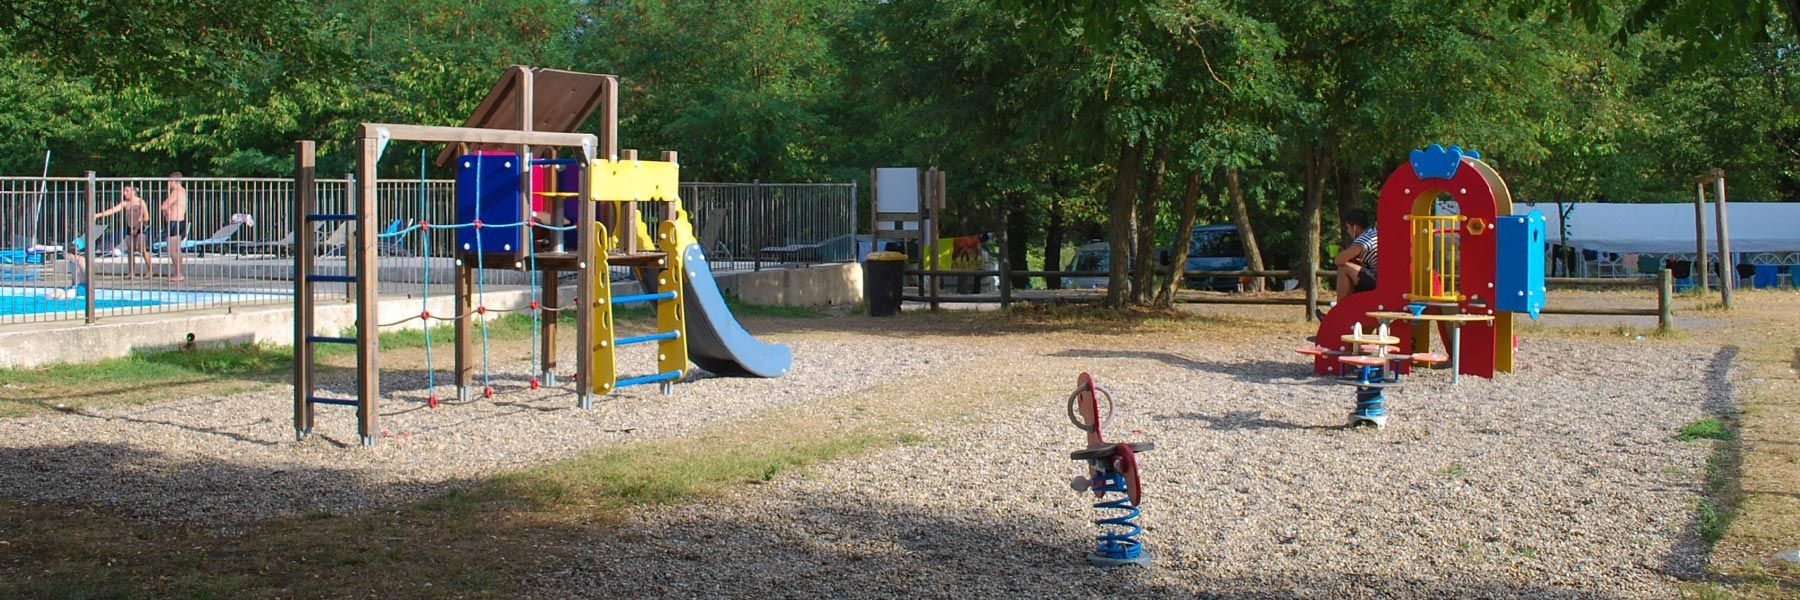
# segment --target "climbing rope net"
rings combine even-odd
[[[573,302],[559,306],[545,306],[541,294],[541,274],[537,267],[537,252],[533,229],[541,229],[556,235],[577,229],[575,225],[554,226],[529,217],[510,223],[484,223],[479,217],[482,213],[482,193],[474,194],[474,217],[467,223],[432,223],[420,218],[378,234],[377,239],[392,244],[416,233],[420,236],[422,275],[419,313],[393,322],[380,324],[383,329],[400,326],[415,320],[422,322],[427,367],[428,407],[440,405],[433,347],[433,321],[454,322],[474,316],[479,327],[481,350],[480,376],[483,398],[493,398],[490,324],[487,313],[503,314],[524,311],[531,317],[530,389],[539,389],[543,384],[539,379],[540,365],[554,358],[541,356],[540,336],[543,318],[560,318],[560,313],[575,307]],[[446,316],[431,313],[432,231],[472,229],[474,242],[461,248],[474,254],[474,299],[470,311]],[[524,268],[528,275],[529,301],[525,308],[489,308],[486,299],[486,269],[482,232],[489,229],[517,229],[526,254],[526,262],[515,266]],[[567,165],[576,165],[578,161],[551,158],[535,160],[522,171],[522,183],[530,189],[531,166],[548,166],[551,179]],[[426,187],[426,149],[420,148],[419,155],[418,215],[428,215],[429,202]],[[472,157],[476,190],[482,190],[483,161],[489,156],[476,152]],[[542,192],[531,188],[534,203],[538,197],[568,197],[576,194],[560,192]],[[454,262],[456,269],[465,266],[460,258]]]

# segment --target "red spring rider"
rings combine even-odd
[[[1136,454],[1153,449],[1151,443],[1106,443],[1102,436],[1102,426],[1111,420],[1114,408],[1110,395],[1095,384],[1091,376],[1085,372],[1080,374],[1077,387],[1068,398],[1067,411],[1071,423],[1087,433],[1087,448],[1071,454],[1071,459],[1088,462],[1089,474],[1072,479],[1071,485],[1078,492],[1092,491],[1099,500],[1092,507],[1112,514],[1094,521],[1102,530],[1095,549],[1086,556],[1096,566],[1115,566],[1128,564],[1149,565],[1150,556],[1138,538],[1143,529],[1135,522],[1140,512],[1142,486],[1137,467]],[[1107,493],[1120,493],[1121,497],[1106,500]],[[1099,409],[1102,397],[1106,405],[1104,417]]]

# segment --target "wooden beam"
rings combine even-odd
[[[579,185],[582,200],[578,206],[576,247],[578,256],[576,292],[576,371],[575,380],[577,403],[582,409],[591,408],[593,395],[593,356],[595,340],[591,326],[595,311],[596,277],[605,277],[609,275],[599,261],[597,251],[597,213],[595,203],[587,201],[590,183],[589,173],[583,173]],[[602,119],[614,114],[613,105],[602,106]],[[608,156],[603,141],[601,157]]]
[[[372,445],[375,440],[379,382],[378,362],[379,342],[379,317],[377,267],[379,259],[376,221],[378,192],[376,171],[380,142],[377,138],[365,137],[360,140],[354,235],[358,250],[355,264],[357,283],[356,319],[358,343],[356,371],[359,433],[364,446]]]
[[[498,145],[526,145],[569,147],[580,147],[598,142],[598,138],[592,134],[545,132],[416,125],[373,123],[362,123],[359,128],[359,135],[366,139],[377,139],[382,130],[386,130],[390,140]]]
[[[1695,204],[1696,254],[1693,266],[1692,277],[1703,294],[1708,287],[1708,264],[1709,260],[1705,242],[1706,234],[1704,226],[1705,200],[1705,182],[1697,183],[1697,194]]]
[[[540,311],[541,316],[540,329],[541,354],[543,358],[541,365],[541,373],[533,375],[541,377],[543,386],[555,386],[555,375],[557,364],[557,331],[561,312],[553,309],[560,308],[561,304],[558,270],[546,270],[543,275]],[[552,232],[560,237],[561,232]]]
[[[315,211],[316,199],[315,160],[316,154],[315,143],[309,139],[296,142],[295,199],[290,216],[290,228],[295,232],[293,242],[294,251],[293,280],[295,286],[293,346],[294,350],[293,394],[294,410],[294,424],[297,440],[310,434],[314,425],[313,407],[309,399],[313,389],[313,350],[307,338],[313,333],[314,305],[313,287],[306,277],[313,270],[315,236],[308,224],[306,215]]]
[[[1715,187],[1715,226],[1718,239],[1722,307],[1729,310],[1732,306],[1733,289],[1737,282],[1736,264],[1731,255],[1727,216],[1727,201],[1725,191],[1725,180],[1721,170],[1715,169],[1713,183]]]

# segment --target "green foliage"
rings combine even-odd
[[[1199,223],[1229,222],[1221,174],[1236,171],[1269,266],[1280,269],[1306,260],[1305,228],[1320,221],[1329,247],[1338,210],[1369,205],[1385,176],[1415,147],[1439,141],[1478,148],[1505,175],[1517,202],[1686,200],[1696,173],[1724,168],[1735,200],[1800,198],[1800,56],[1792,4],[1759,0],[1524,0],[1496,4],[1358,0],[1287,4],[1234,0],[788,0],[627,2],[396,0],[149,0],[125,4],[86,0],[21,0],[0,10],[0,174],[35,174],[48,147],[54,174],[146,174],[179,169],[196,175],[287,176],[294,139],[319,139],[322,172],[348,172],[353,126],[363,121],[460,124],[508,64],[620,74],[624,147],[679,150],[688,180],[860,181],[871,165],[939,165],[951,173],[947,234],[994,232],[1006,221],[1015,236],[1055,247],[1103,237],[1109,222],[1148,220],[1159,243],[1174,238],[1175,206],[1189,173],[1201,181]],[[1122,144],[1167,156],[1168,174],[1152,214],[1110,214]],[[409,161],[389,160],[384,174],[414,177]],[[409,156],[417,146],[397,142],[388,153]]]
[[[1723,421],[1715,417],[1707,417],[1681,427],[1676,439],[1684,442],[1699,439],[1718,440],[1723,441],[1732,439],[1732,434]]]

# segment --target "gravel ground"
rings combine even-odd
[[[1207,595],[1234,597],[1673,597],[1678,580],[1702,574],[1704,557],[1693,522],[1708,445],[1673,441],[1676,429],[1727,402],[1730,353],[1696,346],[1651,343],[1527,340],[1518,374],[1449,384],[1446,372],[1420,374],[1390,397],[1394,417],[1386,431],[1342,429],[1352,390],[1309,377],[1289,338],[1261,337],[1177,346],[1103,337],[1061,348],[1017,348],[1014,357],[968,365],[963,379],[940,381],[938,389],[982,385],[1029,392],[1032,400],[975,420],[939,419],[924,430],[926,441],[831,463],[691,504],[639,510],[616,529],[585,533],[569,562],[552,564],[526,581],[543,596],[908,596],[1137,597]],[[1091,509],[1065,483],[1083,470],[1066,456],[1082,439],[1062,415],[1064,395],[1079,370],[1093,371],[1121,404],[1111,439],[1152,440],[1157,448],[1139,458],[1146,478],[1144,539],[1156,562],[1150,570],[1092,568],[1081,557],[1092,543]]]
[[[678,436],[778,407],[815,406],[826,419],[839,399],[875,387],[928,403],[988,402],[973,419],[945,412],[916,426],[924,441],[838,460],[685,504],[635,509],[618,526],[570,530],[568,545],[521,581],[542,596],[954,596],[1545,597],[1670,597],[1677,581],[1705,572],[1694,516],[1709,446],[1672,440],[1677,428],[1729,403],[1730,352],[1696,345],[1620,340],[1526,340],[1517,374],[1450,384],[1446,372],[1419,373],[1391,395],[1387,430],[1342,429],[1353,390],[1311,377],[1291,335],[1183,340],[1171,335],[904,335],[831,332],[829,323],[774,337],[795,347],[796,369],[780,380],[700,378],[667,398],[648,390],[629,392],[585,412],[574,408],[567,391],[508,391],[497,400],[423,410],[423,371],[386,370],[382,441],[372,450],[345,446],[355,435],[350,411],[322,406],[319,437],[292,442],[287,389],[0,421],[0,489],[18,500],[92,507],[145,520],[196,523],[230,531],[258,519],[294,514],[367,512],[618,441]],[[1141,459],[1146,479],[1145,536],[1155,567],[1104,571],[1086,565],[1094,512],[1065,483],[1083,469],[1066,457],[1082,439],[1063,417],[1063,398],[1081,370],[1093,371],[1121,404],[1110,438],[1156,443]],[[500,388],[519,388],[526,368],[520,361],[499,374]]]
[[[425,408],[426,371],[401,369],[398,361],[384,361],[379,443],[371,449],[357,447],[354,408],[319,406],[315,437],[304,442],[293,441],[291,387],[225,397],[187,399],[149,405],[0,420],[0,488],[16,499],[105,509],[143,520],[224,526],[277,516],[320,513],[351,514],[424,498],[473,479],[569,457],[587,449],[611,443],[676,436],[767,409],[829,398],[923,369],[956,363],[955,354],[940,345],[883,338],[804,335],[788,341],[796,357],[793,372],[778,380],[696,377],[665,397],[650,386],[629,388],[585,411],[576,408],[571,390],[525,390],[530,364],[519,360],[494,369],[495,400],[450,404],[433,411]],[[623,352],[621,373],[654,371],[647,352]],[[864,358],[879,351],[886,366],[874,367]],[[440,395],[454,395],[453,388],[440,388]],[[570,354],[560,364],[574,364]]]

